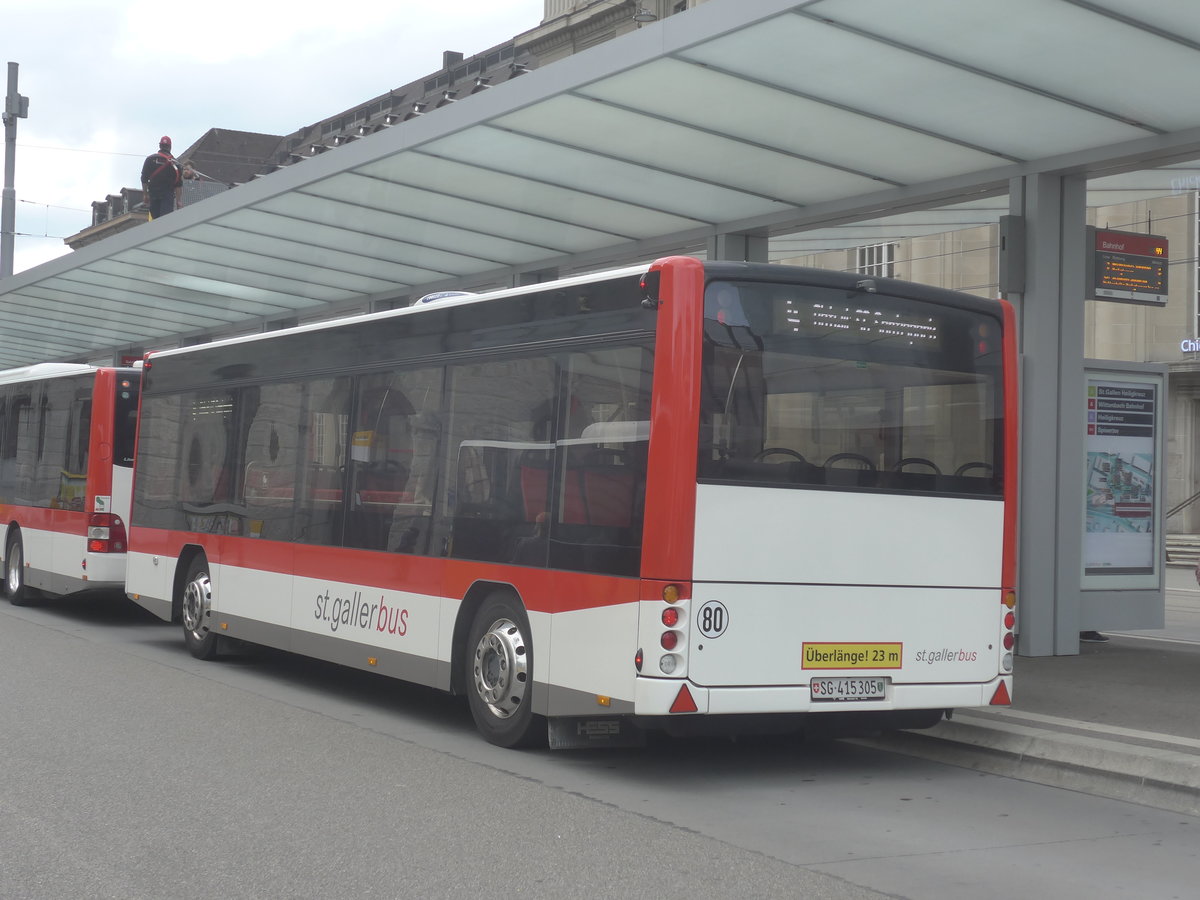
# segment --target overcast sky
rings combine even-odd
[[[15,186],[17,199],[14,273],[70,252],[61,239],[90,225],[90,203],[124,187],[138,188],[142,159],[156,150],[159,136],[170,135],[179,153],[212,127],[278,134],[288,133],[439,70],[445,49],[472,55],[541,24],[544,0],[352,0],[338,3],[298,0],[282,5],[243,0],[207,0],[202,5],[139,0],[0,0],[0,63],[19,63],[19,92],[30,99],[29,117],[18,122]]]

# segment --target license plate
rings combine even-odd
[[[886,690],[888,679],[879,677],[821,677],[811,679],[810,684],[811,698],[813,702],[843,702],[881,700],[886,698]]]

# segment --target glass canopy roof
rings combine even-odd
[[[861,234],[889,211],[950,203],[942,221],[974,220],[1006,192],[1011,178],[1040,171],[1078,171],[1095,178],[1093,188],[1113,194],[1193,181],[1200,152],[1200,106],[1194,102],[1194,74],[1200,71],[1200,20],[1193,0],[1007,0],[1002,4],[973,0],[742,0],[709,3],[269,175],[0,282],[0,366],[102,357],[125,348],[163,346],[188,333],[247,330],[264,321],[352,312],[431,290],[508,282],[523,271],[628,262],[695,245],[716,234],[748,230],[800,236],[856,220]],[[929,228],[935,213],[917,218]]]

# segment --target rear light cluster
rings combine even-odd
[[[1013,661],[1015,642],[1016,613],[1015,615],[1016,597],[1014,590],[1005,590],[1002,594],[1002,605],[1004,609],[1002,621],[1003,629],[1001,641],[1002,641],[1003,653],[1001,659],[1001,668],[1004,673],[1011,673],[1013,669]]]
[[[91,513],[88,520],[87,551],[91,553],[126,553],[127,541],[126,532],[124,524],[120,517],[112,514],[102,513]]]
[[[1010,676],[1013,670],[1014,654],[1016,639],[1016,593],[1010,589],[1004,589],[1001,594],[1001,655],[999,664],[1001,677],[997,680],[994,692],[989,702],[989,706],[1010,706],[1012,701],[1009,685],[1009,679],[1003,676]]]
[[[661,631],[656,629],[658,646],[663,652],[657,655],[657,673],[651,668],[647,675],[659,674],[678,677],[686,674],[685,657],[686,649],[687,601],[681,588],[675,584],[666,584],[661,591],[662,606],[657,609]],[[646,649],[639,648],[634,659],[637,672],[642,673],[649,657],[652,666],[657,650],[651,645]]]
[[[659,671],[665,675],[672,675],[678,672],[682,673],[683,663],[683,652],[686,648],[686,636],[682,629],[685,622],[686,610],[682,602],[682,595],[678,586],[673,584],[663,587],[662,599],[666,606],[661,613],[661,621],[664,629],[660,635],[659,644],[665,652],[660,658],[658,664]]]

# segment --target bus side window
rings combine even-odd
[[[297,448],[297,476],[294,533],[295,539],[304,543],[319,545],[335,545],[341,543],[346,455],[346,438],[349,421],[350,378],[340,377],[306,382],[301,387],[298,443]]]
[[[407,456],[408,478],[404,497],[394,507],[388,531],[386,549],[393,552],[430,554],[433,534],[433,502],[439,478],[443,476],[438,467],[442,437],[441,407],[443,396],[444,369],[436,368],[401,373],[402,383],[412,408],[404,423],[404,452]]]
[[[140,525],[165,529],[182,530],[185,526],[178,492],[183,454],[182,445],[183,431],[181,424],[188,406],[186,397],[178,394],[165,397],[150,397],[145,400],[141,413],[138,473],[133,501],[133,521]]]
[[[553,409],[558,370],[552,357],[531,357],[452,367],[447,371],[450,387],[446,449],[451,455],[442,492],[451,525],[446,551],[453,557],[505,562],[538,557],[528,541],[544,531],[544,515],[540,520],[535,506],[544,503],[545,490],[531,461],[530,451],[547,455],[553,446],[545,440],[546,414]]]
[[[300,437],[300,388],[294,384],[274,384],[260,387],[257,407],[246,431],[245,450],[242,460],[243,471],[242,486],[247,521],[244,533],[250,536],[276,540],[290,540],[293,536],[293,517]]]
[[[65,423],[66,433],[62,446],[63,452],[56,503],[59,508],[83,510],[87,490],[87,483],[92,403],[90,393],[90,379],[86,386],[76,386]]]
[[[441,368],[382,372],[360,378],[357,405],[354,413],[349,463],[351,491],[348,504],[345,545],[361,548],[406,553],[427,553],[429,547],[433,488],[437,477],[436,464],[440,438]]]
[[[9,452],[8,429],[8,390],[0,387],[0,502],[11,502],[12,494],[12,488],[11,484],[13,475],[12,466],[8,463],[12,456]]]
[[[651,356],[647,347],[625,346],[573,352],[568,361],[570,391],[559,448],[559,470],[555,514],[550,531],[550,565],[555,568],[635,576],[639,573],[648,443]]]
[[[176,471],[187,530],[205,533],[227,533],[240,530],[242,520],[229,506],[237,473],[233,470],[235,414],[238,397],[235,392],[218,390],[185,395],[180,452]]]
[[[33,394],[29,385],[17,385],[10,399],[6,453],[11,450],[13,474],[13,502],[28,502],[32,496],[32,480],[33,468],[32,463],[35,447],[35,433],[33,411]]]

